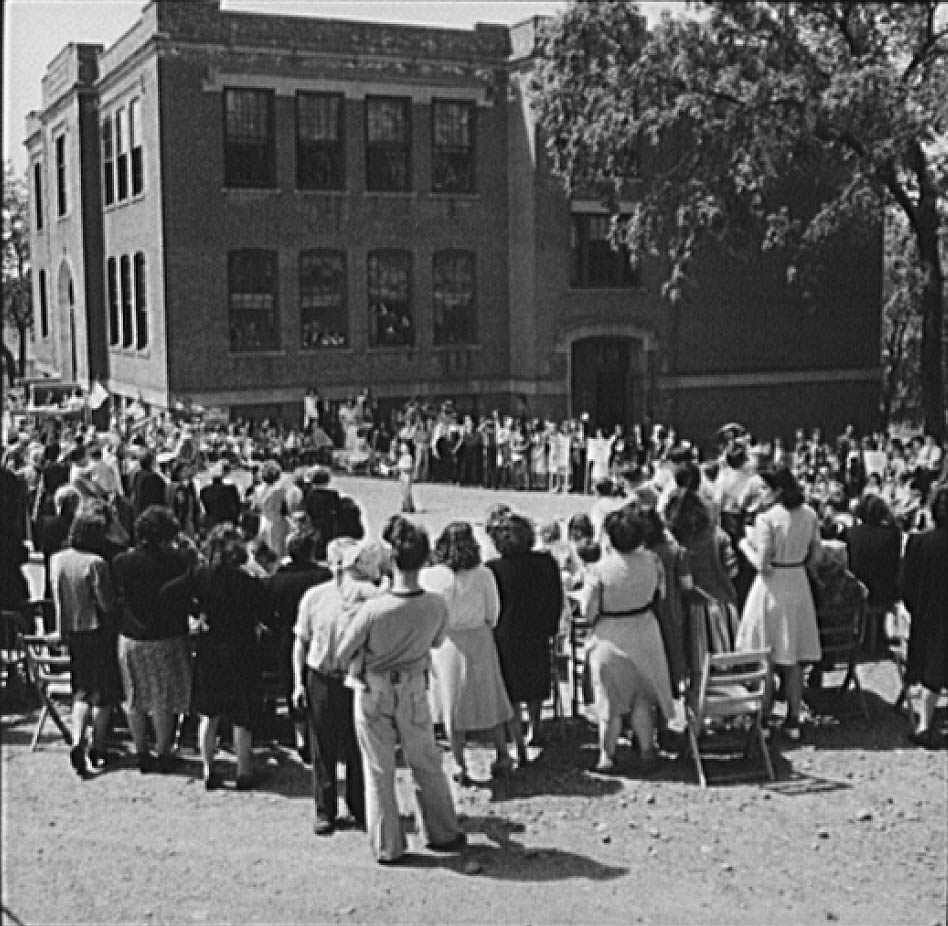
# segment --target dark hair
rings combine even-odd
[[[655,508],[651,507],[642,510],[637,510],[638,516],[645,522],[646,526],[645,545],[650,549],[660,543],[665,536],[665,524],[661,516]]]
[[[220,565],[238,567],[247,561],[248,556],[246,547],[243,537],[240,532],[228,523],[223,523],[215,526],[210,533],[206,542],[205,552],[209,565],[214,566]]]
[[[798,482],[790,470],[784,466],[775,470],[761,472],[760,476],[770,489],[780,493],[779,503],[788,509],[800,508],[804,501],[804,494]]]
[[[735,442],[728,446],[725,455],[725,461],[728,466],[734,469],[738,469],[744,466],[748,459],[747,451],[743,444]]]
[[[301,530],[288,536],[286,543],[286,550],[289,557],[296,563],[304,563],[312,560],[316,551],[316,537],[314,532],[310,530]]]
[[[151,450],[145,449],[141,454],[139,460],[139,464],[142,469],[151,470],[155,462],[155,457]]]
[[[700,469],[694,462],[689,460],[677,465],[674,472],[674,478],[677,486],[682,489],[697,491],[700,485],[701,477]]]
[[[498,523],[491,535],[491,539],[501,557],[526,553],[533,549],[535,541],[534,528],[529,520],[521,515],[513,513],[509,513]]]
[[[674,537],[681,542],[687,545],[687,541],[708,528],[711,524],[710,515],[706,506],[696,492],[686,489],[678,489],[673,492],[666,507],[666,516],[668,525]]]
[[[539,531],[541,541],[545,543],[555,543],[561,540],[562,534],[559,522],[556,520],[550,520],[542,524]]]
[[[81,508],[74,518],[70,527],[68,537],[68,545],[77,550],[98,554],[102,554],[106,546],[106,534],[108,526],[108,522],[101,512],[94,509]]]
[[[490,507],[487,512],[485,519],[485,530],[489,537],[493,540],[493,532],[502,519],[506,517],[511,512],[511,508],[507,505],[503,503],[499,503]]]
[[[948,486],[940,486],[935,490],[931,505],[933,519],[937,529],[948,529]]]
[[[588,514],[582,513],[577,513],[570,518],[567,525],[567,531],[568,539],[573,542],[577,542],[584,539],[592,539],[595,535],[595,530],[592,521]]]
[[[336,510],[336,535],[357,539],[361,539],[366,535],[363,523],[361,510],[357,502],[350,497],[344,495],[339,497]]]
[[[611,497],[614,493],[615,487],[613,482],[610,478],[606,477],[596,481],[595,486],[594,486],[596,494],[602,497]]]
[[[460,570],[471,569],[480,564],[481,560],[480,549],[470,524],[457,521],[449,524],[445,527],[435,544],[434,552],[436,559],[456,572]]]
[[[879,526],[894,526],[894,520],[888,504],[879,496],[872,493],[863,497],[857,507],[856,513],[859,520],[868,525]]]
[[[136,541],[140,547],[154,547],[167,542],[175,538],[179,532],[180,528],[178,523],[170,509],[165,506],[153,505],[146,508],[136,520],[134,526]]]
[[[596,541],[590,538],[582,538],[576,544],[576,555],[584,565],[589,565],[593,563],[598,562],[601,557],[601,545]]]
[[[620,553],[630,553],[642,546],[649,529],[647,522],[636,513],[634,509],[627,505],[620,509],[609,513],[604,520],[603,528],[610,540],[613,549]]]
[[[387,523],[381,538],[392,547],[394,564],[402,571],[411,572],[420,569],[426,562],[430,553],[430,542],[425,530],[400,515],[393,515]]]

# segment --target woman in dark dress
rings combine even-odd
[[[517,748],[519,762],[524,765],[528,760],[521,724],[521,704],[526,704],[530,723],[530,745],[541,746],[540,725],[542,703],[552,692],[550,642],[557,632],[563,605],[563,588],[558,566],[551,554],[533,550],[535,540],[533,527],[526,518],[510,512],[488,525],[488,535],[501,557],[485,564],[494,574],[500,598],[500,613],[495,629],[495,636],[502,673],[510,700],[515,707],[515,714],[510,726]]]
[[[948,486],[943,486],[936,491],[932,507],[935,526],[934,530],[910,535],[906,549],[902,577],[902,598],[911,615],[906,683],[922,686],[917,703],[917,722],[913,737],[918,744],[933,746],[931,724],[940,691],[948,686],[948,580],[945,573],[948,560]]]
[[[226,524],[215,527],[209,536],[206,550],[207,564],[196,566],[166,587],[163,597],[172,613],[191,612],[197,634],[191,707],[200,717],[199,732],[205,787],[209,790],[221,787],[223,781],[214,768],[219,720],[226,715],[234,725],[234,745],[237,756],[236,787],[240,790],[253,788],[252,728],[262,705],[261,661],[256,631],[270,604],[266,585],[241,568],[248,555],[240,532]]]

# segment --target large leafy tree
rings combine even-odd
[[[837,233],[877,225],[887,207],[899,210],[911,235],[918,279],[922,405],[927,426],[940,435],[945,431],[944,311],[945,275],[938,244],[948,169],[948,3],[755,2],[736,0],[689,3],[683,16],[665,16],[650,31],[636,4],[611,0],[575,0],[549,28],[534,90],[554,169],[570,190],[592,190],[615,204],[632,190],[636,204],[628,221],[616,224],[616,235],[640,253],[667,257],[669,270],[663,293],[676,302],[687,287],[693,258],[711,236],[735,250],[783,247],[789,254],[788,285],[812,286],[822,242]],[[802,203],[786,193],[788,177],[819,176],[818,202]]]
[[[3,340],[3,333],[8,325],[16,329],[19,345],[17,368],[20,376],[25,374],[27,346],[29,334],[33,326],[32,294],[30,276],[29,204],[27,186],[24,179],[16,175],[11,161],[4,161],[2,215],[2,317],[0,325],[0,340],[5,358],[9,361],[9,350]]]

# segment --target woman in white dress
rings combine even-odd
[[[464,752],[466,732],[487,730],[492,731],[497,757],[491,767],[491,775],[506,774],[512,767],[513,761],[508,752],[504,727],[514,714],[504,684],[493,634],[500,612],[500,599],[493,575],[481,562],[480,551],[471,526],[464,522],[453,522],[446,527],[436,542],[434,552],[437,565],[424,569],[420,577],[421,586],[444,597],[447,605],[448,620],[443,643],[432,651],[433,685],[450,741],[455,764],[453,777],[460,785],[469,783]]]
[[[278,464],[273,461],[268,461],[264,464],[261,476],[262,484],[256,489],[252,508],[259,513],[261,519],[259,536],[275,554],[278,559],[282,559],[286,551],[286,539],[292,527],[289,517],[289,509],[285,487],[282,483],[282,472]]]
[[[665,576],[658,556],[643,545],[651,526],[629,506],[607,515],[604,525],[606,542],[602,559],[589,569],[580,597],[583,616],[593,625],[586,657],[590,672],[599,731],[599,760],[595,771],[609,773],[615,770],[615,748],[623,716],[631,711],[632,727],[640,748],[642,771],[650,771],[656,763],[653,710],[658,707],[667,722],[673,718],[675,711],[668,666],[656,610],[658,599],[665,594]]]
[[[821,651],[815,605],[807,577],[807,568],[819,565],[822,555],[818,515],[803,500],[803,492],[790,470],[783,468],[760,474],[768,490],[750,533],[740,541],[742,551],[757,571],[744,607],[737,639],[737,650],[771,648],[774,662],[783,679],[787,702],[787,714],[783,729],[788,739],[800,739],[800,712],[802,697],[803,664],[819,662]]]

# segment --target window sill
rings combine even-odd
[[[644,293],[647,291],[646,287],[640,284],[585,284],[569,283],[567,291],[580,293],[585,292],[615,292],[627,293],[631,292]]]
[[[299,353],[303,355],[327,355],[354,356],[355,352],[354,348],[350,346],[326,347],[301,347],[299,349]]]
[[[344,196],[351,195],[352,191],[347,188],[302,188],[296,187],[294,192],[301,195],[332,196]]]
[[[117,200],[111,204],[107,205],[103,205],[103,213],[106,214],[113,212],[123,207],[133,205],[145,199],[145,192],[144,192],[127,197],[122,200]]]
[[[455,199],[466,201],[478,201],[482,198],[481,193],[477,191],[463,192],[458,192],[436,191],[433,190],[426,194],[429,198],[440,200]]]
[[[398,191],[386,191],[364,190],[363,195],[367,198],[398,199],[417,199],[419,196],[418,192],[410,190]]]
[[[285,349],[277,348],[264,348],[260,349],[248,349],[242,350],[228,349],[228,356],[235,359],[244,359],[258,357],[286,357],[287,353]]]
[[[127,347],[115,345],[111,345],[109,348],[110,353],[121,356],[139,359],[147,359],[151,357],[150,347],[141,348]]]
[[[419,348],[413,344],[411,345],[385,346],[370,346],[366,349],[368,354],[392,354],[410,352],[414,351]]]
[[[226,195],[235,196],[246,196],[253,197],[274,196],[279,195],[283,192],[280,188],[264,187],[225,187],[221,187],[221,192]]]
[[[446,344],[433,344],[431,349],[436,352],[472,351],[477,352],[482,351],[482,344],[475,342],[466,342],[468,343]]]

